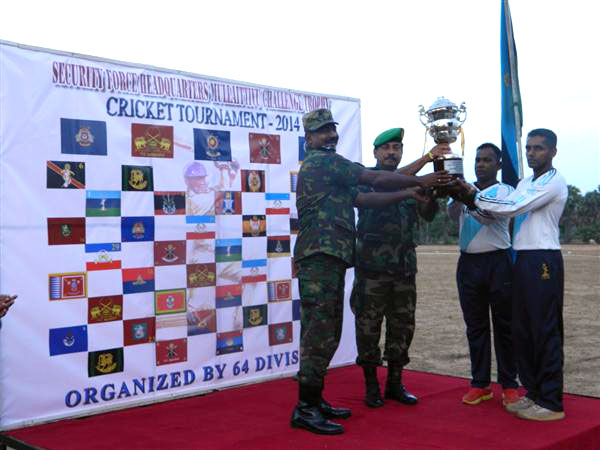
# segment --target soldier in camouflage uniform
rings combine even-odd
[[[358,352],[357,363],[363,367],[366,385],[365,403],[370,407],[383,407],[376,371],[382,360],[379,345],[383,317],[386,317],[386,333],[384,358],[388,363],[388,376],[384,396],[410,405],[417,403],[417,398],[405,390],[402,380],[402,369],[409,362],[408,351],[414,334],[416,297],[415,275],[417,271],[414,232],[417,214],[431,222],[437,212],[438,206],[432,195],[428,194],[423,202],[416,202],[413,198],[393,204],[384,209],[359,209],[357,233],[355,280],[351,297],[351,308],[355,315],[356,340]],[[395,172],[402,156],[402,142],[404,131],[401,127],[382,132],[374,141],[374,155],[378,164],[371,170]],[[412,176],[427,163],[449,151],[447,143],[435,146],[428,154],[398,171]],[[361,192],[371,192],[374,188],[364,185],[360,187]]]
[[[297,200],[299,231],[294,251],[301,301],[301,324],[299,382],[299,400],[291,419],[291,426],[322,434],[338,434],[343,432],[342,426],[326,419],[350,417],[351,413],[349,409],[333,407],[322,398],[323,383],[327,368],[339,344],[342,327],[345,272],[354,262],[355,238],[354,206],[382,208],[407,198],[423,198],[417,189],[395,190],[411,186],[428,187],[435,183],[437,178],[442,184],[451,178],[445,173],[420,177],[402,175],[390,172],[369,170],[344,158],[335,151],[338,139],[335,122],[330,111],[324,108],[304,114],[303,123],[305,132],[306,156],[298,175]],[[386,192],[360,193],[357,187],[361,184],[368,184]]]

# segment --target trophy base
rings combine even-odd
[[[455,155],[448,158],[438,158],[433,161],[434,167],[435,172],[446,170],[453,178],[464,178],[463,161],[461,157]],[[438,198],[447,197],[449,194],[448,189],[441,187],[435,189],[435,197]]]

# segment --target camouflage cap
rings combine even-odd
[[[375,149],[378,147],[392,141],[402,142],[403,137],[404,133],[404,128],[393,128],[383,132],[377,136],[373,143]]]
[[[305,131],[315,131],[324,126],[331,123],[338,125],[333,119],[332,112],[328,109],[318,109],[307,113],[303,115],[303,126]]]

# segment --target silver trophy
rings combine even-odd
[[[458,177],[463,177],[464,136],[462,126],[465,121],[467,116],[465,103],[464,102],[458,107],[454,103],[443,97],[438,97],[434,103],[426,111],[421,104],[419,110],[421,123],[426,127],[426,137],[428,132],[437,144],[442,143],[454,143],[460,134],[462,154],[449,153],[433,160],[435,171],[447,170],[449,174]]]

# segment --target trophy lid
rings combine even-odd
[[[444,97],[442,96],[443,97],[438,97],[430,107],[429,106],[428,112],[439,110],[441,109],[446,110],[458,110],[458,109],[457,105],[452,102]]]

